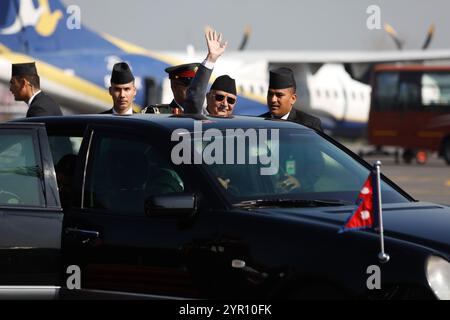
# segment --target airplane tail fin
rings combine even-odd
[[[81,8],[73,5],[67,7],[62,4],[60,0],[0,0],[0,44],[13,51],[25,53],[53,52],[67,50],[81,50],[84,48],[97,48],[111,50],[116,49],[113,45],[104,39],[98,34],[83,26],[81,22]]]

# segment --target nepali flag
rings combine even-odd
[[[375,205],[374,201],[375,187],[374,182],[375,178],[372,172],[369,175],[362,188],[357,199],[356,203],[358,206],[356,210],[347,220],[343,227],[340,229],[339,233],[351,230],[357,229],[361,229],[370,228],[374,227],[375,219]]]

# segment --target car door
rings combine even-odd
[[[59,284],[61,237],[63,214],[61,209],[53,162],[44,125],[33,123],[2,123],[0,127],[0,275],[0,285],[5,290],[0,290],[1,294],[15,294],[19,292],[24,293],[34,286],[40,286],[42,293],[54,293],[54,287]]]
[[[211,215],[198,213],[196,218],[191,220],[168,216],[149,216],[145,214],[144,205],[146,197],[155,194],[183,194],[195,191],[186,173],[171,164],[167,145],[161,138],[161,132],[149,128],[142,132],[127,128],[93,126],[88,129],[78,156],[86,160],[84,166],[77,176],[78,181],[76,185],[82,188],[75,193],[80,195],[79,199],[65,217],[63,246],[65,255],[65,265],[77,265],[81,271],[81,289],[87,293],[100,291],[106,294],[118,293],[178,297],[200,297],[204,295],[210,282],[206,280],[208,274],[202,274],[208,267],[208,261],[211,252],[209,246],[216,231],[216,223]]]

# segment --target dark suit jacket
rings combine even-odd
[[[290,121],[295,122],[313,129],[323,132],[323,130],[321,126],[321,121],[320,119],[301,111],[300,111],[293,108],[292,109],[287,120]],[[268,112],[260,116],[263,117],[270,118],[272,113]]]
[[[33,100],[27,112],[26,117],[50,116],[63,116],[60,106],[49,96],[42,92],[40,92]]]
[[[213,70],[207,68],[201,64],[198,68],[196,74],[189,87],[187,92],[187,96],[186,100],[183,105],[184,113],[187,114],[201,114],[202,112],[203,104],[206,94],[209,80],[211,76]]]
[[[187,92],[187,98],[183,106],[185,114],[201,114],[209,80],[213,71],[200,64],[195,76],[190,85]],[[288,120],[304,125],[319,131],[323,131],[320,119],[298,110],[292,109],[290,114]],[[271,117],[270,111],[269,113],[263,114],[262,117]]]

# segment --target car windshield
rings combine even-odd
[[[361,189],[369,174],[369,169],[357,161],[337,146],[312,131],[297,129],[278,129],[277,134],[273,134],[266,139],[257,136],[257,140],[252,141],[253,137],[242,132],[223,131],[221,136],[216,136],[210,141],[201,140],[195,149],[199,151],[199,146],[203,146],[203,159],[207,160],[205,153],[209,154],[209,161],[203,161],[204,165],[233,204],[237,204],[255,200],[274,200],[278,201],[295,200],[315,200],[306,203],[335,205],[351,204],[355,203]],[[381,186],[383,203],[396,203],[411,201],[386,183],[382,182]],[[245,162],[243,157],[245,153]]]

